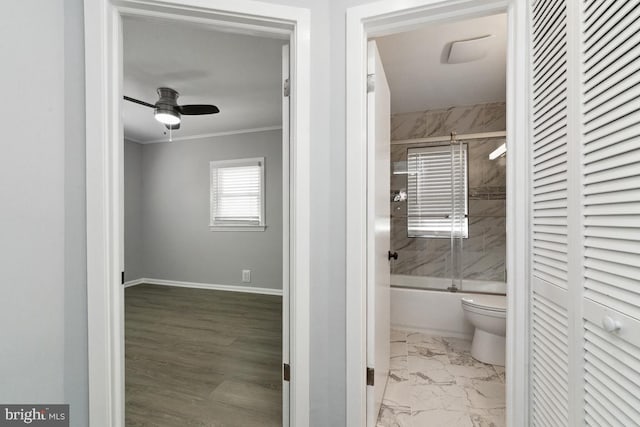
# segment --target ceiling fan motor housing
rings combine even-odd
[[[177,99],[180,93],[170,88],[163,87],[156,89],[159,96],[159,100],[155,103],[155,114],[168,114],[176,116],[180,119],[180,113],[178,108]]]

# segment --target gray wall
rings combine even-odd
[[[159,279],[228,285],[249,286],[278,289],[282,287],[282,132],[277,130],[225,136],[184,142],[145,144],[126,143],[125,158],[125,186],[131,184],[131,191],[125,190],[125,251],[129,248],[134,254],[125,258],[128,280],[144,277]],[[266,230],[262,232],[247,232],[209,231],[209,161],[226,159],[265,157],[265,172]],[[241,269],[251,269],[251,283],[242,283]],[[141,243],[137,248],[132,239],[140,239]],[[138,163],[142,167],[136,171]]]
[[[32,0],[5,4],[0,19],[0,49],[3,59],[0,75],[7,84],[3,91],[11,102],[0,105],[0,111],[13,124],[4,128],[0,174],[0,187],[2,235],[0,239],[0,269],[3,273],[0,300],[0,379],[0,401],[20,403],[71,403],[71,426],[86,426],[88,413],[86,288],[84,132],[84,76],[83,11],[82,0]]]
[[[2,51],[2,80],[6,83],[3,91],[8,100],[0,108],[4,117],[11,116],[11,125],[5,127],[2,142],[2,166],[0,170],[0,188],[2,236],[0,240],[0,257],[2,264],[2,297],[0,301],[0,323],[2,327],[0,375],[0,402],[16,402],[37,400],[62,402],[64,390],[64,311],[65,175],[65,109],[60,103],[64,99],[64,5],[62,0],[12,3],[2,12],[0,31]],[[34,99],[38,101],[37,116],[32,113]],[[43,72],[45,66],[51,68]]]
[[[143,206],[142,146],[142,145],[131,141],[125,140],[124,145],[124,239],[125,271],[125,280],[128,281],[146,277],[144,273],[143,256],[143,218],[142,214]]]
[[[84,138],[79,130],[85,114],[82,90],[84,85],[82,0],[30,0],[10,3],[3,9],[0,42],[3,55],[2,77],[12,84],[5,88],[10,104],[3,104],[0,108],[11,108],[8,114],[12,122],[24,125],[6,127],[3,142],[5,166],[2,170],[2,195],[9,208],[0,211],[2,223],[7,229],[0,244],[5,281],[21,286],[3,287],[2,320],[15,328],[3,328],[1,350],[4,363],[1,372],[0,396],[6,401],[65,400],[72,404],[73,426],[87,426],[86,278],[86,250],[82,244],[87,222],[84,217]],[[311,189],[311,311],[310,315],[311,369],[311,426],[345,426],[345,288],[346,255],[345,250],[345,13],[347,7],[370,2],[358,0],[265,0],[309,9],[311,13]],[[41,194],[43,181],[53,216],[42,214],[32,207]],[[31,109],[32,99],[51,101],[43,108]],[[70,122],[64,132],[58,127],[63,117]],[[63,182],[59,177],[66,168],[69,179]],[[21,183],[21,188],[9,187],[5,183]],[[65,209],[66,223],[60,216],[60,209]]]

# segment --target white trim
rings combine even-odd
[[[199,134],[194,135],[173,137],[171,142],[189,141],[194,140],[208,138],[242,134],[254,133],[278,130],[282,130],[282,125],[276,125],[274,126],[269,126],[254,128],[241,129],[228,131]],[[137,142],[143,145],[147,144],[162,143],[170,142],[168,138],[164,140],[164,138],[146,141],[139,141],[126,137],[129,141]]]
[[[257,294],[280,296],[283,296],[283,290],[279,289],[234,285],[214,284],[195,282],[178,281],[161,279],[143,278],[124,283],[125,288],[142,284],[165,286],[212,290],[233,292]]]
[[[507,199],[507,220],[509,232],[507,236],[507,253],[511,254],[507,260],[508,277],[507,354],[507,426],[528,426],[528,339],[529,293],[528,202],[529,198],[528,175],[528,120],[527,89],[528,67],[527,2],[516,0],[485,1],[481,0],[409,0],[401,2],[383,1],[347,8],[346,29],[346,85],[347,195],[347,253],[349,257],[347,264],[346,338],[347,348],[347,420],[346,424],[351,427],[366,426],[366,393],[365,378],[366,356],[366,209],[367,205],[366,144],[366,42],[369,37],[385,35],[419,28],[430,22],[469,18],[507,11],[509,22],[507,113],[508,176]]]
[[[132,15],[195,22],[212,26],[241,28],[263,33],[289,34],[291,46],[291,143],[290,176],[292,188],[289,226],[291,243],[290,269],[291,373],[290,424],[297,427],[308,427],[309,421],[310,246],[310,10],[303,8],[246,0],[84,0],[85,31],[87,206],[87,281],[90,426],[95,427],[124,427],[124,335],[123,288],[120,282],[124,264],[123,247],[123,134],[121,121],[122,89],[122,15]]]
[[[507,84],[507,189],[506,200],[507,248],[506,270],[508,274],[507,292],[506,381],[506,426],[529,426],[529,326],[531,284],[530,279],[530,256],[531,252],[530,239],[530,186],[531,162],[529,112],[530,99],[529,83],[530,79],[528,3],[517,0],[511,0],[508,7]]]
[[[449,142],[453,139],[451,135],[436,136],[423,138],[419,138],[400,140],[392,140],[391,145],[412,144],[442,142]],[[492,132],[484,132],[468,134],[456,134],[455,139],[459,141],[463,140],[478,139],[484,139],[502,137],[506,137],[507,133],[506,131],[494,131]]]
[[[143,278],[138,278],[140,279],[131,280],[124,283],[123,287],[126,288],[135,286],[146,283],[145,280],[147,279]]]

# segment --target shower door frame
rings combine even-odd
[[[429,24],[477,17],[506,12],[508,21],[507,77],[507,217],[507,284],[508,294],[506,366],[506,425],[526,425],[529,418],[528,347],[529,298],[530,288],[528,275],[530,262],[529,231],[529,141],[530,129],[528,123],[529,112],[528,89],[529,55],[528,14],[527,3],[520,0],[411,0],[403,2],[383,1],[347,8],[346,45],[346,79],[347,195],[347,266],[346,312],[347,380],[347,425],[366,427],[366,359],[366,344],[367,232],[367,186],[367,158],[374,153],[368,153],[366,119],[366,44],[369,37],[386,35],[419,28]]]

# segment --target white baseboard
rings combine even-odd
[[[189,288],[237,292],[259,294],[280,296],[284,295],[282,289],[276,289],[244,286],[232,285],[212,284],[193,282],[176,281],[160,279],[146,278],[142,278],[133,281],[125,282],[125,287],[135,286],[141,284],[147,284],[165,286],[169,286]]]
[[[146,283],[144,278],[140,278],[140,279],[131,280],[124,283],[124,287],[126,288],[134,286],[141,284]]]
[[[462,333],[448,330],[421,328],[413,326],[400,325],[396,324],[392,324],[391,327],[392,329],[401,331],[406,332],[416,332],[428,335],[456,338],[468,340],[472,340],[473,336],[474,335],[470,334]]]

